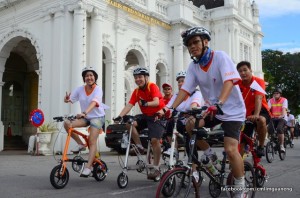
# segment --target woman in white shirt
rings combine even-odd
[[[64,100],[65,103],[74,103],[79,101],[81,109],[81,113],[76,115],[77,119],[71,122],[69,121],[65,121],[64,124],[65,129],[67,130],[71,127],[75,128],[78,127],[85,127],[90,125],[89,144],[89,153],[88,162],[80,174],[81,177],[88,177],[91,172],[93,160],[96,154],[97,146],[96,144],[99,133],[103,126],[105,121],[104,117],[105,115],[104,108],[104,104],[102,104],[102,100],[103,92],[101,88],[96,84],[98,78],[98,74],[96,72],[93,67],[85,67],[82,71],[82,77],[85,84],[77,88],[71,93],[66,93]],[[77,153],[85,149],[86,145],[83,144],[83,143],[77,134],[72,134],[72,137],[78,144],[76,148],[72,150],[73,153]]]

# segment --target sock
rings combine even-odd
[[[159,170],[159,166],[153,166],[154,169]]]
[[[143,149],[143,146],[140,144],[136,144],[136,146]]]
[[[197,183],[199,180],[199,175],[198,171],[193,171],[193,176],[195,179]]]
[[[244,175],[243,177],[237,178],[234,177],[234,183],[235,187],[245,187],[245,180]]]

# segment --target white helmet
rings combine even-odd
[[[179,78],[184,77],[185,79],[186,75],[186,71],[181,71],[177,73],[176,77],[176,81],[178,81]]]
[[[187,44],[190,38],[195,37],[193,36],[198,36],[206,38],[209,42],[211,40],[211,36],[210,33],[206,28],[202,27],[193,27],[189,29],[183,32],[182,32],[181,36],[183,40],[183,43],[186,47],[187,45]]]
[[[140,68],[136,68],[133,72],[133,75],[145,75],[149,76],[149,73],[147,69],[146,68],[138,67]]]
[[[89,71],[93,72],[93,73],[95,77],[95,81],[97,81],[98,77],[98,75],[94,68],[90,66],[86,66],[88,67],[83,68],[82,73],[83,80],[84,80],[86,73]]]

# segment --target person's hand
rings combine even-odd
[[[71,93],[69,93],[69,95],[67,91],[66,94],[64,98],[64,102],[66,103],[70,102],[72,103],[71,99],[70,101],[70,97]]]
[[[140,99],[140,102],[139,100],[140,105],[144,107],[148,106],[148,102],[146,100]]]
[[[119,117],[113,118],[114,123],[118,124],[119,123],[121,122],[123,118],[121,116],[117,116]]]
[[[251,121],[252,123],[256,123],[257,120],[258,122],[259,116],[260,115],[251,115],[247,117],[247,120]]]

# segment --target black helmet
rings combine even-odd
[[[136,68],[133,72],[134,77],[136,75],[145,75],[149,76],[149,73],[147,69],[145,68],[140,67]]]
[[[93,73],[93,74],[95,77],[95,81],[97,81],[98,77],[98,75],[93,67],[90,66],[88,67],[83,68],[82,72],[83,82],[85,77],[85,76],[88,71],[94,72]]]
[[[206,38],[209,42],[211,39],[210,32],[206,29],[202,27],[193,27],[181,33],[181,36],[183,40],[183,43],[186,47],[188,42],[188,41],[191,37],[196,36],[198,36],[196,35]]]
[[[277,92],[281,94],[282,94],[282,92],[281,88],[277,88],[279,87],[275,88],[275,91],[274,89],[273,93]]]

